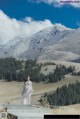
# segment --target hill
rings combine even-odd
[[[35,105],[35,104],[37,105],[41,105],[39,101],[41,95],[42,95],[47,92],[55,91],[58,87],[61,87],[66,84],[67,85],[71,83],[76,83],[74,82],[79,81],[80,83],[80,76],[73,76],[69,74],[65,76],[65,79],[63,79],[60,81],[53,83],[47,83],[47,84],[42,82],[40,83],[33,83],[33,89],[34,91],[32,95],[32,99],[31,103]],[[16,81],[8,82],[4,81],[6,80],[1,80],[0,83],[0,103],[5,103],[9,102],[11,104],[18,104],[20,103],[20,99],[23,83],[24,82],[14,82]],[[50,109],[50,111],[55,113],[56,114],[79,114],[78,108],[79,110],[80,108],[80,104],[76,104],[78,105],[63,106],[57,107],[52,108],[54,109]],[[77,70],[78,71],[80,70],[80,66],[79,66],[80,64],[78,63],[63,62],[57,61],[53,61],[54,63],[59,64],[65,64],[66,66],[75,65],[75,67]],[[43,61],[38,61],[38,63],[41,62]],[[44,62],[46,62],[45,60]],[[52,65],[51,66],[52,68]]]
[[[80,32],[80,29],[76,29],[74,30],[66,28],[60,27],[60,28],[56,26],[54,28],[53,26],[48,28],[47,28],[34,34],[29,37],[22,37],[18,36],[8,42],[2,47],[0,49],[0,55],[1,59],[3,57],[12,57],[10,56],[20,59],[33,59],[44,60],[42,59],[47,60],[45,59],[52,60],[64,60],[69,61],[74,60],[80,58],[80,50],[79,52],[80,46],[80,40],[79,36]]]

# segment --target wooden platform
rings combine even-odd
[[[35,105],[36,106],[30,105],[25,106],[27,105],[5,105],[3,106],[7,108],[7,113],[12,114],[18,117],[18,119],[44,119],[44,115],[46,114],[50,114],[48,109],[41,107],[39,107]]]

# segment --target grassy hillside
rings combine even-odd
[[[16,98],[15,102],[18,101],[17,98],[20,98],[22,88],[23,84],[23,82],[16,82],[14,81],[10,82],[0,81],[0,103],[3,103],[8,101],[13,100],[11,103],[14,103],[14,98],[15,100]],[[75,83],[77,80],[80,81],[80,77],[71,76],[67,75],[69,76],[66,76],[65,80],[62,80],[58,82],[54,83],[47,83],[49,84],[41,83],[33,83],[33,90],[34,90],[32,98],[33,100],[36,96],[36,98],[42,94],[46,92],[54,91],[55,90],[59,87],[61,87],[61,86],[66,84],[67,85],[71,83]],[[36,99],[35,103],[38,103]],[[34,103],[34,101],[31,102]]]
[[[47,84],[42,82],[40,83],[33,83],[33,90],[34,90],[32,95],[32,99],[31,103],[33,104],[37,104],[40,105],[39,101],[40,97],[43,93],[48,92],[54,91],[59,87],[61,87],[66,84],[67,85],[71,83],[76,83],[74,82],[79,81],[80,83],[80,76],[73,76],[69,74],[65,76],[65,79],[62,79],[62,80],[55,83],[47,83]],[[5,80],[0,80],[0,103],[3,103],[10,102],[11,104],[20,103],[20,99],[23,83],[24,82],[18,82],[14,81],[10,82],[6,82]],[[74,114],[75,111],[75,114],[79,114],[78,108],[79,110],[80,108],[80,104],[76,105],[66,106],[64,106],[64,110],[61,106],[61,108],[55,108],[50,110],[56,114],[66,114],[71,113],[69,114]],[[67,62],[61,61],[52,61],[56,63],[54,64],[60,64],[64,65],[63,64],[67,67],[71,65],[71,66],[75,66],[76,71],[80,71],[80,64],[78,63]],[[51,70],[50,69],[55,68],[55,65],[48,65],[47,67],[50,68],[47,71],[48,74]],[[41,69],[43,73],[46,73],[46,71],[44,72],[43,68],[46,68],[44,67],[41,68],[43,69]],[[42,63],[44,61],[38,61],[38,63]],[[69,109],[68,111],[68,107],[70,107]],[[45,60],[44,62],[46,62]]]
[[[76,71],[80,71],[80,63],[70,62],[64,61],[52,60],[40,60],[36,62],[40,63],[44,63],[43,64],[47,62],[51,62],[57,64],[65,65],[67,67],[71,66],[75,66]],[[48,72],[52,71],[54,69],[55,65],[54,65],[53,69],[52,66],[48,66],[47,65],[47,69],[49,67]],[[43,71],[44,73],[44,70]]]

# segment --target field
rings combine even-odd
[[[54,91],[59,87],[60,87],[65,84],[67,85],[71,83],[75,83],[77,80],[80,81],[80,76],[78,76],[66,75],[64,80],[63,78],[62,80],[55,83],[41,83],[43,82],[39,83],[33,83],[33,92],[32,97],[31,104],[36,105],[40,105],[39,100],[41,95],[45,93],[46,92]],[[21,93],[23,85],[23,82],[13,82],[15,81],[9,82],[4,81],[6,80],[1,80],[0,83],[0,104],[8,103],[13,104],[19,104],[20,102]],[[55,114],[80,114],[80,104],[75,104],[77,105],[73,105],[61,107],[55,107],[52,109],[50,109],[51,112]],[[55,61],[56,64],[63,64],[67,66],[73,65],[74,66],[75,66],[77,71],[79,71],[80,69],[80,64],[76,63],[64,62],[63,63],[61,62]],[[50,70],[50,65],[48,68],[48,72],[49,70],[51,71],[52,70],[52,66],[51,65],[51,70]]]

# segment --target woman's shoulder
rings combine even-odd
[[[26,84],[32,84],[32,81],[26,81]]]
[[[29,82],[32,84],[32,81]]]

